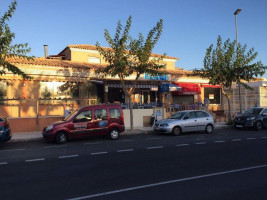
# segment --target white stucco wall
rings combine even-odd
[[[153,109],[133,109],[133,124],[134,128],[141,127],[143,127],[143,117],[146,116],[151,116],[153,113]],[[130,111],[129,109],[125,109],[124,111],[123,109],[124,116],[125,128],[130,128]]]

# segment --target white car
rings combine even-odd
[[[171,133],[176,136],[181,134],[182,133],[187,132],[200,131],[204,131],[209,134],[213,133],[214,127],[214,120],[212,116],[208,113],[204,111],[192,110],[185,110],[187,111],[183,111],[177,112],[170,116],[169,118],[157,121],[155,124],[154,128],[154,132],[159,133]]]

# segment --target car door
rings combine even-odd
[[[188,113],[183,117],[183,132],[185,132],[196,131],[197,129],[197,122],[196,113],[197,112],[193,111]]]
[[[264,126],[267,127],[267,109],[264,109],[261,113],[263,120]]]
[[[81,111],[73,120],[72,123],[69,124],[68,127],[70,131],[71,135],[72,138],[88,136],[93,134],[93,128],[92,115],[92,111],[90,110],[83,110],[85,111]]]
[[[197,129],[201,131],[201,130],[205,130],[207,125],[210,121],[209,115],[205,112],[201,111],[196,111],[197,121]]]
[[[94,112],[94,119],[93,124],[94,134],[97,135],[106,135],[108,130],[108,124],[107,109],[105,108],[98,108],[100,109],[95,109]]]

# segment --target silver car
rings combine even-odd
[[[168,118],[156,122],[154,128],[154,132],[159,133],[171,133],[176,136],[179,135],[184,132],[203,131],[210,134],[213,132],[214,128],[214,120],[212,116],[208,113],[204,111],[188,110],[184,111],[176,112]]]

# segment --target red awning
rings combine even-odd
[[[203,87],[210,88],[222,88],[218,85],[213,85],[205,84],[200,85]]]
[[[182,91],[176,91],[171,94],[178,95],[194,95],[201,94],[201,90],[199,85],[194,83],[185,83],[178,82],[174,83],[174,84],[182,88]]]

